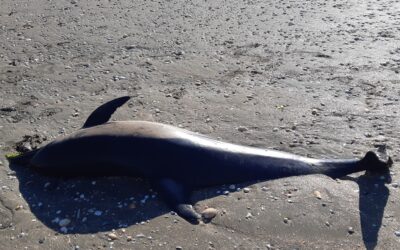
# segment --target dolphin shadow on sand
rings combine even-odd
[[[166,206],[156,198],[156,193],[152,191],[149,183],[141,179],[128,178],[124,177],[90,178],[62,178],[47,176],[43,176],[33,171],[14,164],[10,164],[10,169],[12,169],[19,181],[19,190],[34,215],[39,220],[47,226],[57,232],[62,233],[83,234],[94,233],[131,226],[135,224],[144,222],[160,215],[168,213],[168,207]],[[62,219],[69,219],[68,225],[62,225]]]
[[[353,177],[347,176],[340,179],[351,180],[357,183],[359,187],[359,209],[360,219],[362,238],[366,249],[371,250],[375,249],[378,239],[378,234],[381,227],[385,208],[390,194],[389,190],[385,185],[385,183],[390,183],[391,181],[390,171],[388,169],[373,173],[368,172],[358,177]]]
[[[35,217],[48,227],[59,233],[66,234],[89,234],[109,231],[113,229],[125,228],[137,224],[142,224],[154,218],[161,216],[172,219],[176,222],[183,221],[181,217],[171,210],[163,201],[147,180],[129,177],[90,177],[62,178],[42,175],[24,167],[11,163],[9,166],[19,181],[19,190]],[[193,195],[192,201],[197,202],[219,196],[221,188],[229,190],[228,186],[225,185],[206,189]],[[258,183],[254,181],[236,185],[236,187],[244,187]],[[70,223],[64,226],[59,224],[64,219],[68,219]],[[211,222],[204,219],[205,223]]]
[[[29,169],[10,163],[10,169],[14,170],[19,182],[19,188],[22,195],[28,204],[33,214],[48,227],[59,233],[84,234],[101,232],[126,227],[140,223],[146,223],[146,221],[159,216],[172,217],[177,220],[181,219],[165,205],[147,181],[142,179],[125,177],[89,178],[83,178],[61,179],[57,177],[44,176]],[[359,187],[359,208],[362,237],[366,249],[371,250],[377,246],[378,233],[381,226],[385,207],[389,196],[389,189],[383,184],[391,182],[390,171],[386,170],[379,173],[370,174],[368,172],[358,177],[345,176],[339,179],[355,181]],[[205,199],[209,199],[218,195],[216,190],[221,188],[216,187],[197,195],[195,202]],[[67,218],[72,222],[64,227],[59,224],[61,220]],[[257,182],[249,182],[236,186],[244,186],[251,185]]]

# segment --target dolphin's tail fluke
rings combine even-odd
[[[320,172],[329,176],[336,178],[342,177],[349,174],[362,171],[366,171],[374,173],[382,172],[389,169],[392,165],[393,161],[386,151],[386,148],[379,148],[377,152],[371,151],[367,152],[362,159],[338,160],[323,160],[319,161],[321,168],[319,168]]]
[[[361,166],[366,170],[372,172],[376,172],[384,170],[386,170],[392,166],[393,162],[393,161],[386,151],[386,147],[380,147],[377,152],[371,151],[367,152],[365,156],[360,161]]]
[[[39,149],[38,147],[38,149],[34,149],[34,150],[23,153],[12,153],[6,154],[6,157],[10,164],[13,164],[25,166],[29,166],[32,159]]]

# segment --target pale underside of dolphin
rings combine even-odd
[[[129,176],[147,178],[163,197],[167,204],[181,216],[192,223],[197,223],[201,217],[190,204],[190,193],[197,188],[236,183],[274,179],[292,176],[312,174],[323,174],[335,178],[365,170],[373,171],[386,169],[392,165],[392,159],[385,154],[377,154],[370,151],[361,159],[335,160],[322,160],[309,158],[283,152],[243,146],[216,140],[190,131],[159,123],[142,121],[122,121],[108,122],[115,110],[129,100],[131,97],[120,97],[104,104],[96,109],[89,117],[81,129],[69,135],[56,139],[43,147],[11,160],[15,163],[26,163],[35,170],[45,174],[65,177],[84,176]]]

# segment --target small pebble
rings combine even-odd
[[[118,236],[114,233],[108,233],[107,236],[110,240],[114,240],[118,239]]]
[[[253,217],[253,215],[249,212],[248,212],[245,218],[248,219]]]
[[[248,187],[244,188],[243,189],[244,194],[245,193],[249,193],[250,192],[250,188],[246,188]]]
[[[137,233],[136,238],[145,238],[145,235],[141,233],[139,234],[138,235]]]
[[[238,128],[239,133],[240,132],[244,132],[248,131],[248,128],[244,127],[245,126],[241,126],[239,127]]]
[[[348,228],[348,233],[351,234],[353,234],[355,232],[353,228],[351,227]]]
[[[102,211],[98,210],[94,212],[94,215],[99,216],[103,215],[102,214]]]
[[[60,227],[65,227],[70,224],[71,220],[67,218],[60,220],[58,224],[59,224]]]
[[[312,113],[311,111],[312,115],[318,115],[318,110],[316,109],[312,109]]]
[[[322,199],[321,193],[319,191],[315,191],[314,194],[317,199]]]
[[[204,210],[203,210],[201,214],[203,218],[208,219],[208,220],[212,219],[218,214],[218,210],[214,208],[208,208]]]
[[[180,246],[176,246],[176,250],[182,250],[184,249]]]
[[[400,229],[399,231],[395,231],[395,235],[398,237],[400,237]]]
[[[137,48],[137,46],[135,45],[127,45],[126,47],[125,45],[125,49],[130,50]]]

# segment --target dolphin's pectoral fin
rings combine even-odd
[[[201,217],[193,208],[189,201],[190,192],[189,188],[178,182],[174,180],[170,179],[160,179],[154,183],[159,192],[166,202],[168,206],[169,206],[180,216],[189,222],[193,224],[198,224]]]
[[[201,215],[196,212],[191,204],[177,204],[175,208],[175,210],[179,216],[180,215],[183,218],[189,222],[193,224],[199,224],[199,223],[201,219]]]
[[[98,125],[105,123],[109,120],[111,116],[116,110],[118,108],[128,101],[130,98],[130,96],[123,96],[125,97],[120,97],[110,101],[100,106],[90,114],[90,115],[87,119],[82,128],[86,128]]]

